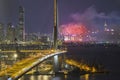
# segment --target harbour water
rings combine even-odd
[[[18,80],[120,80],[119,72],[118,74],[112,73],[114,74],[88,74],[77,76],[72,76],[74,75],[62,77],[61,76],[57,76],[45,75],[28,75],[24,76],[20,79]],[[5,78],[1,78],[0,80],[7,80]]]

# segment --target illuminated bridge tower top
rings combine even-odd
[[[54,36],[53,48],[56,49],[57,49],[57,38],[58,36],[57,25],[58,27],[57,22],[57,0],[54,0],[54,27],[53,36],[54,34],[53,38]]]

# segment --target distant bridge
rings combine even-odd
[[[51,45],[47,45],[35,44],[0,44],[0,53],[17,53],[21,52],[22,53],[36,53],[45,52],[46,49],[46,51],[52,48],[52,46]],[[60,47],[58,48],[65,48],[62,46]]]
[[[2,51],[9,50],[41,50],[50,49],[51,47],[51,45],[47,45],[35,44],[17,44],[13,43],[15,44],[0,44],[0,50],[4,50]]]
[[[46,50],[19,50],[20,53],[44,53],[49,52],[50,49]],[[13,50],[1,50],[0,53],[17,53],[19,51]]]

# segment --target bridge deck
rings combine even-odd
[[[12,78],[14,79],[14,78],[18,77],[18,76],[23,74],[29,71],[30,69],[44,60],[55,55],[62,54],[60,53],[65,53],[65,51],[58,51],[48,50],[44,50],[46,51],[42,51],[46,54],[42,54],[38,53],[38,54],[31,57],[25,59],[17,62],[11,67],[4,70],[0,72],[0,76],[3,76],[8,75]]]

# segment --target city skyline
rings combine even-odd
[[[97,80],[101,79],[102,80],[120,80],[120,76],[118,75],[120,72],[119,68],[120,66],[120,35],[120,1],[118,0],[33,0],[0,0],[0,80],[45,80],[75,80],[73,79],[80,80],[90,80],[92,79]]]
[[[113,25],[115,24],[120,25],[120,17],[119,13],[120,13],[119,9],[120,5],[118,4],[120,4],[119,0],[100,0],[102,1],[96,0],[89,1],[87,0],[75,0],[77,1],[69,0],[70,1],[66,0],[67,1],[62,0],[58,0],[58,9],[59,27],[64,24],[75,23],[84,23],[89,28],[91,28],[93,26],[101,29],[101,27],[104,27],[104,21],[106,20],[109,25]],[[48,33],[52,33],[53,29],[53,1],[41,0],[37,0],[35,1],[29,0],[29,2],[25,0],[18,1],[12,0],[13,1],[5,0],[6,1],[1,0],[1,3],[4,3],[2,7],[1,6],[0,13],[2,9],[5,9],[5,13],[10,11],[11,9],[13,12],[13,13],[8,15],[9,14],[5,14],[8,16],[5,17],[10,18],[5,20],[3,22],[7,21],[10,22],[10,20],[13,24],[17,25],[18,21],[18,9],[17,11],[18,6],[22,5],[25,9],[25,24],[26,32],[35,32]],[[11,4],[7,7],[5,8],[1,8],[6,6],[4,5],[7,4]],[[1,23],[2,21],[3,20],[0,20]],[[12,21],[11,19],[12,16]],[[1,14],[0,16],[1,18]],[[3,16],[2,18],[4,18]],[[13,6],[10,6],[11,5]]]

